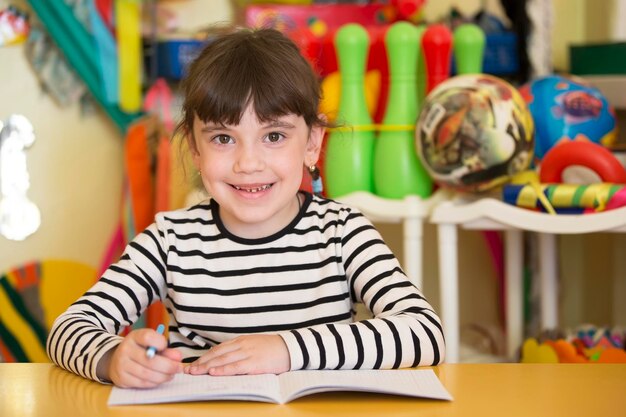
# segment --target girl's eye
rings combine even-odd
[[[233,142],[232,138],[230,136],[226,135],[218,135],[213,138],[214,139],[212,140],[218,144],[229,144]]]
[[[279,142],[284,136],[280,133],[276,132],[272,132],[267,135],[267,140],[270,142],[274,143]]]

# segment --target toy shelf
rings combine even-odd
[[[626,207],[592,214],[566,215],[552,215],[518,207],[494,198],[483,198],[475,199],[464,197],[457,197],[438,206],[432,215],[431,221],[435,223],[443,223],[460,224],[467,229],[496,230],[516,229],[541,233],[560,234],[574,234],[600,232],[626,232]]]
[[[451,197],[451,192],[439,189],[428,198],[424,200],[418,196],[408,196],[403,199],[388,199],[380,197],[368,192],[359,191],[337,198],[341,202],[358,209],[373,222],[394,223],[403,223],[403,243],[404,269],[409,278],[418,288],[422,289],[422,255],[423,223],[430,215],[434,207]]]
[[[551,215],[514,206],[493,198],[472,198],[459,196],[434,206],[430,219],[438,228],[441,307],[441,313],[447,345],[447,362],[459,362],[459,317],[457,228],[480,230],[503,230],[505,237],[505,252],[507,353],[511,359],[515,356],[517,348],[521,346],[523,335],[523,282],[522,278],[523,258],[523,231],[538,232],[541,306],[541,323],[543,328],[553,328],[558,325],[557,268],[556,234],[579,234],[597,232],[626,232],[626,207],[599,213],[575,215]]]

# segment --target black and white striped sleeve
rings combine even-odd
[[[47,342],[47,352],[52,361],[63,368],[87,378],[100,381],[96,374],[97,364],[106,352],[119,344],[123,338],[119,334],[125,327],[133,324],[150,304],[164,297],[166,287],[165,283],[166,247],[164,234],[153,224],[135,238],[126,248],[119,262],[109,267],[98,282],[56,319],[51,329]]]
[[[445,345],[440,319],[420,291],[407,278],[395,257],[373,225],[360,212],[351,211],[346,218],[341,241],[343,267],[349,282],[352,301],[363,303],[373,315],[372,319],[346,324],[327,324],[292,331],[282,337],[289,347],[292,369],[383,369],[435,365],[443,361],[445,352]]]

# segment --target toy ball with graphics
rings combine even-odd
[[[612,145],[616,138],[616,123],[614,111],[600,91],[578,78],[568,78],[554,75],[535,79],[521,87],[520,91],[527,103],[534,120],[536,130],[535,137],[535,157],[540,160],[556,144],[562,141],[573,140],[587,140],[607,146]]]
[[[511,176],[526,169],[531,164],[534,146],[532,118],[522,97],[514,87],[502,79],[484,74],[454,76],[438,85],[427,97],[416,126],[416,149],[425,167],[434,180],[442,186],[470,192],[480,192],[488,190],[508,181]]]

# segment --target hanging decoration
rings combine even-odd
[[[29,175],[27,168],[25,149],[31,146],[34,142],[35,137],[32,125],[24,115],[11,115],[5,123],[0,122],[0,233],[8,239],[21,241],[36,231],[40,225],[40,212],[37,206],[29,200],[26,194],[30,186]]]

